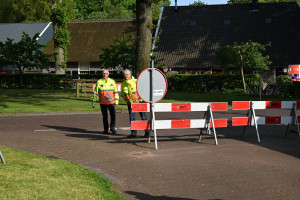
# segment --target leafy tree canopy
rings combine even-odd
[[[200,6],[207,5],[205,3],[199,0],[197,1],[192,2],[194,3],[189,4],[189,6]]]
[[[3,23],[9,23],[32,22],[39,22],[50,21],[51,19],[51,10],[52,2],[47,0],[37,0],[33,1],[23,0],[0,0],[0,22]],[[75,19],[75,10],[73,9],[75,5],[73,0],[65,0],[63,1],[67,4],[69,15],[71,19]]]
[[[14,40],[9,38],[4,42],[0,42],[0,65],[11,65],[19,70],[20,75],[22,75],[25,69],[31,70],[34,69],[42,69],[47,67],[48,63],[49,55],[45,54],[41,49],[46,45],[39,44],[37,40],[40,33],[35,34],[33,38],[29,38],[31,37],[23,31],[22,39],[18,42],[14,42]],[[21,80],[20,86],[22,86],[22,78]]]
[[[62,0],[67,5],[69,17],[70,20],[74,20],[76,19],[80,20],[91,19],[112,19],[131,18],[135,18],[136,12],[136,0],[69,0]],[[53,4],[57,0],[38,0],[34,1],[22,0],[0,0],[0,22],[3,23],[35,22],[51,21],[51,8]],[[169,6],[172,2],[169,0],[153,0],[152,7],[153,16],[153,20],[157,20],[159,16],[162,1],[165,6]]]
[[[131,35],[130,34],[127,38],[124,32],[122,34],[122,38],[119,40],[114,37],[113,38],[114,44],[110,45],[110,47],[106,48],[102,48],[103,52],[100,56],[99,54],[100,62],[102,68],[112,68],[110,67],[116,68],[118,72],[120,72],[124,69],[131,69],[134,74],[136,70],[136,47],[133,41],[132,41],[133,36]],[[153,53],[152,58],[154,61],[155,66],[160,68],[164,66],[165,65],[161,63],[162,59],[157,61],[156,57],[156,53]]]
[[[262,51],[266,51],[266,47],[271,46],[271,44],[262,45],[262,44],[256,42],[248,41],[249,42],[239,44],[234,42],[234,45],[228,45],[220,47],[216,55],[219,63],[226,69],[241,73],[242,78],[243,82],[244,90],[246,89],[244,78],[244,70],[253,70],[261,72],[261,71],[268,70],[270,65],[271,65],[271,61],[269,61],[269,56],[263,56]]]

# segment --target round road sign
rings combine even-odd
[[[150,68],[143,70],[140,74],[137,80],[137,91],[139,96],[142,100],[146,102],[150,102],[151,100],[151,78],[150,76],[152,71],[153,88],[152,89],[153,102],[157,102],[161,100],[165,95],[167,91],[167,80],[164,74],[159,70],[155,68],[152,69]]]

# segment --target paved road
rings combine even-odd
[[[190,200],[199,199],[207,200],[218,199],[222,200],[243,199],[259,200],[264,199],[281,200],[291,200],[300,199],[300,142],[296,136],[290,134],[286,139],[283,134],[287,127],[281,126],[260,126],[261,144],[257,143],[256,135],[254,129],[248,128],[244,139],[239,138],[243,127],[231,127],[217,129],[219,146],[214,145],[214,139],[210,136],[205,136],[201,144],[197,142],[199,129],[162,130],[158,130],[158,151],[154,150],[154,141],[149,144],[145,138],[129,139],[125,138],[131,131],[118,129],[118,135],[104,135],[100,134],[102,123],[100,114],[76,114],[70,115],[11,116],[0,116],[0,145],[58,158],[74,162],[99,172],[114,182],[114,188],[121,192],[127,199],[154,200],[160,199],[169,200]],[[161,113],[157,115],[157,119],[189,119],[203,117],[203,113]],[[128,113],[117,113],[117,127],[129,127]],[[240,112],[230,111],[226,113],[216,113],[215,118],[238,116],[244,115]],[[143,136],[143,132],[139,131],[139,135]]]

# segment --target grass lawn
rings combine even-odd
[[[97,173],[84,168],[76,164],[69,162],[57,159],[48,158],[44,156],[40,156],[29,153],[0,146],[0,149],[6,161],[6,165],[0,162],[0,199],[16,199],[20,200],[35,199],[71,199],[69,200],[78,199],[104,199],[102,200],[111,199],[111,200],[124,199],[118,193],[111,188],[111,182],[101,176]]]
[[[85,111],[100,110],[100,106],[96,106],[94,110],[91,106],[91,95],[84,97],[76,98],[76,90],[56,90],[34,89],[0,89],[0,113],[15,113],[38,112],[60,112],[69,111]],[[250,97],[246,95],[239,93],[226,92],[222,93],[204,93],[194,92],[172,91],[168,91],[164,99],[159,103],[182,102],[228,102],[230,106],[232,101],[255,100],[260,100],[259,97]],[[120,105],[116,108],[120,110],[127,109],[127,107],[122,97],[120,97]],[[277,98],[262,98],[262,100],[281,100],[283,99]],[[294,100],[289,98],[288,100]]]

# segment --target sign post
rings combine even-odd
[[[144,101],[148,103],[150,103],[151,121],[151,131],[153,131],[155,143],[155,147],[156,151],[158,149],[157,144],[157,138],[155,124],[155,114],[154,110],[155,103],[161,100],[165,95],[167,91],[167,80],[163,73],[159,70],[155,68],[154,67],[154,60],[152,60],[152,67],[144,70],[145,71],[142,71],[137,80],[137,92],[140,98]],[[150,136],[149,134],[148,143],[150,143]]]

